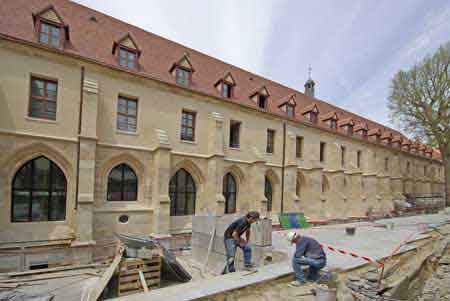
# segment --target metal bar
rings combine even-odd
[[[77,153],[76,172],[75,203],[74,209],[76,210],[78,209],[79,189],[79,176],[80,162],[80,158],[81,144],[80,137],[82,126],[82,112],[84,96],[83,89],[85,73],[85,69],[83,65],[81,68],[80,96],[79,116],[78,125],[78,138]]]
[[[285,169],[285,165],[286,145],[286,123],[283,123],[283,145],[282,164],[282,168],[281,187],[281,200],[280,213],[283,214],[284,208],[284,187]]]

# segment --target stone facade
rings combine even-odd
[[[231,102],[227,102],[196,92],[56,53],[6,40],[0,38],[0,156],[0,241],[2,245],[67,240],[81,242],[98,241],[112,236],[114,231],[144,235],[177,233],[190,230],[192,226],[191,216],[170,216],[171,200],[169,194],[170,179],[181,168],[191,174],[196,186],[195,213],[220,215],[224,213],[223,178],[229,171],[237,183],[236,200],[237,212],[255,209],[267,215],[280,213],[282,195],[283,123],[286,123],[286,149],[284,185],[284,212],[303,212],[311,219],[338,218],[364,214],[369,210],[390,210],[393,199],[402,198],[403,193],[442,193],[443,173],[440,161],[410,153],[369,140],[358,139],[293,121]],[[12,181],[18,169],[26,162],[39,156],[46,156],[62,170],[67,180],[66,218],[62,221],[13,223],[11,219]],[[57,110],[55,122],[28,117],[31,75],[58,80]],[[138,179],[137,200],[128,202],[107,202],[108,173],[116,166],[123,163],[132,168]],[[138,100],[137,132],[129,133],[116,130],[118,96],[128,96]],[[180,136],[181,110],[196,111],[195,141],[181,141]],[[229,148],[230,120],[241,121],[240,148]],[[275,150],[273,154],[266,154],[266,141],[267,129],[275,130]],[[272,211],[268,213],[265,186],[266,177],[272,187]],[[297,136],[303,136],[302,156],[297,158],[295,149]],[[326,142],[325,160],[321,162],[319,156],[320,142]],[[342,164],[341,145],[346,147],[345,164]],[[129,220],[121,224],[118,220],[121,215],[127,215]],[[357,150],[362,154],[359,168],[356,162]],[[427,165],[427,174],[422,173]]]

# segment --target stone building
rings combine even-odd
[[[402,199],[404,193],[442,193],[443,173],[438,152],[406,139],[401,133],[315,98],[315,82],[310,78],[305,85],[305,94],[243,70],[90,9],[65,0],[2,0],[0,10],[0,244],[17,246],[61,242],[69,244],[93,242],[111,236],[114,231],[142,234],[172,234],[190,230],[192,215],[210,212],[220,214],[256,209],[266,214],[285,212],[303,212],[312,219],[337,218],[364,214],[369,210],[390,210],[393,199]]]

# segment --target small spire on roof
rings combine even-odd
[[[312,78],[312,69],[311,65],[309,65],[308,70],[308,79],[305,84],[304,86],[305,88],[305,94],[313,98],[315,97],[315,83],[313,79]]]

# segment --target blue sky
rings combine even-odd
[[[312,66],[312,75],[316,83],[316,97],[381,123],[394,127],[390,122],[387,101],[390,81],[397,70],[408,68],[436,49],[441,44],[450,40],[450,0],[329,0],[301,1],[277,0],[231,0],[221,1],[199,0],[172,0],[168,1],[154,0],[129,0],[125,2],[116,0],[75,0],[80,3],[167,38],[301,91],[307,76],[308,65]]]

